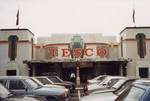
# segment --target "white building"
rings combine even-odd
[[[57,75],[67,80],[71,72],[76,72],[76,67],[79,67],[81,80],[83,82],[90,78],[101,74],[118,75],[122,75],[142,77],[149,77],[150,73],[150,27],[127,27],[122,31],[120,33],[120,42],[117,42],[115,36],[104,36],[100,33],[73,34],[54,34],[49,37],[38,37],[35,44],[34,34],[27,29],[1,29],[0,32],[0,75],[33,75],[31,76],[40,75]]]
[[[22,63],[25,60],[32,60],[33,58],[33,46],[34,34],[27,29],[1,29],[0,32],[0,75],[29,75],[29,69],[27,65]],[[13,58],[10,62],[10,50],[12,49],[16,49],[14,48],[18,49],[16,51],[16,57],[13,61]],[[10,41],[9,38],[11,39],[15,38],[13,39],[17,38],[18,41],[15,42],[16,46],[13,48],[11,46],[13,42]]]

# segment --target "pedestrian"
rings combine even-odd
[[[70,80],[73,82],[75,82],[76,78],[75,73],[72,72],[70,76]]]

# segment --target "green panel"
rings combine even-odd
[[[138,33],[136,36],[138,48],[138,53],[140,57],[140,58],[144,58],[146,54],[145,41],[145,35],[142,33]]]
[[[77,48],[79,48],[83,50],[84,49],[84,45],[83,40],[80,36],[74,36],[71,41],[70,45],[71,57],[74,58],[73,54],[73,50]],[[83,53],[82,51],[81,57],[83,57]]]
[[[15,35],[11,35],[11,37],[10,35],[8,39],[9,43],[9,57],[12,62],[13,59],[14,61],[17,56],[17,45],[18,37]]]

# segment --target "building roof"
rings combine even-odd
[[[150,26],[144,26],[140,27],[127,27],[122,30],[119,34],[121,35],[126,29],[148,29],[149,28],[150,30]]]
[[[21,31],[22,31],[26,30],[30,32],[33,36],[35,36],[34,33],[32,33],[29,29],[25,28],[17,29],[18,28],[14,28],[12,29],[0,29],[0,31],[18,31],[16,30]]]

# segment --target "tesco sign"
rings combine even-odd
[[[82,56],[80,55],[88,56],[89,57],[94,55],[94,54],[98,54],[96,55],[102,58],[104,58],[107,54],[108,56],[108,52],[107,48],[103,47],[99,47],[96,49],[96,53],[94,53],[94,52],[93,48],[87,48],[83,49],[79,48],[74,48],[76,49],[71,50],[68,48],[62,48],[61,51],[62,57],[70,57],[71,55],[71,54],[76,58],[78,58]],[[49,50],[51,57],[56,57],[58,53],[57,48],[49,48]]]

